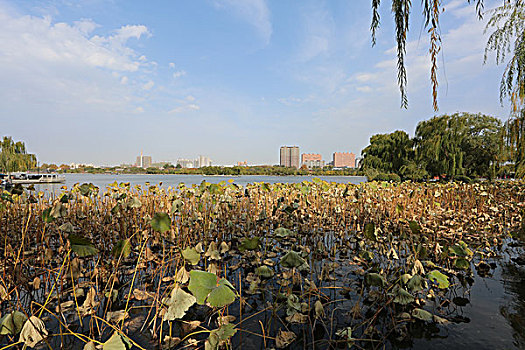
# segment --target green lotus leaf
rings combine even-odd
[[[24,313],[18,311],[14,311],[6,315],[0,319],[0,335],[15,335],[21,332],[23,326],[27,319]]]
[[[235,299],[235,295],[233,286],[227,280],[223,278],[219,280],[215,274],[203,271],[195,270],[190,271],[190,280],[188,288],[196,298],[197,303],[201,305],[208,301],[213,307],[222,307],[232,303]]]
[[[201,256],[200,255],[196,250],[195,248],[188,247],[182,251],[182,253],[183,257],[193,265],[197,265],[200,260]]]
[[[290,268],[294,268],[302,265],[306,263],[306,262],[297,252],[293,251],[288,251],[280,260],[280,264],[284,267]]]
[[[211,291],[209,295],[207,301],[208,299],[209,304],[215,307],[223,307],[232,303],[235,301],[235,294],[232,287],[230,283],[224,279],[218,281],[218,286]]]
[[[421,233],[421,226],[415,221],[411,221],[413,220],[409,221],[409,227],[413,234],[416,235],[420,235]]]
[[[131,343],[128,338],[121,336],[118,332],[114,332],[112,336],[103,344],[103,350],[129,350],[131,347]]]
[[[377,234],[374,223],[367,223],[365,226],[364,233],[365,237],[373,241],[376,241],[377,239]]]
[[[257,276],[265,278],[270,278],[274,276],[274,270],[265,265],[264,265],[257,268],[256,267],[255,273]]]
[[[288,236],[293,232],[290,230],[282,227],[278,227],[274,232],[275,236],[281,238],[283,238]]]
[[[367,273],[365,276],[365,281],[368,286],[374,286],[383,288],[387,283],[386,278],[381,275],[377,273]]]
[[[439,288],[444,289],[448,288],[450,285],[450,283],[447,276],[437,270],[433,270],[427,274],[427,278],[432,282],[438,285]]]
[[[408,282],[412,277],[412,275],[408,274],[404,274],[400,276],[399,280],[402,285],[406,285]]]
[[[426,282],[423,277],[417,274],[416,273],[407,283],[407,287],[410,291],[415,292],[417,292],[422,290],[427,287],[426,286]]]
[[[237,331],[232,324],[223,324],[217,329],[211,331],[209,336],[205,343],[205,350],[216,350],[220,348],[221,344],[225,342],[233,336]]]
[[[406,305],[411,303],[414,302],[415,298],[408,292],[402,288],[397,288],[397,290],[395,293],[394,302],[402,305]]]
[[[124,239],[126,240],[119,240],[115,245],[112,250],[112,254],[116,259],[122,256],[122,258],[127,258],[131,253],[131,243],[129,239]]]
[[[473,254],[472,250],[470,249],[464,241],[460,241],[455,245],[451,247],[449,247],[449,254],[454,257],[459,257],[464,258],[471,257]]]
[[[93,190],[95,187],[93,184],[89,183],[85,183],[81,185],[78,188],[82,196],[89,196],[92,194]]]
[[[455,258],[453,265],[455,268],[467,270],[470,266],[470,262],[467,259],[463,258],[457,258],[456,260]]]
[[[425,321],[432,321],[433,319],[433,314],[425,310],[417,308],[415,308],[412,312],[412,316],[420,320]]]
[[[45,223],[51,223],[54,219],[54,217],[50,215],[52,208],[48,208],[44,210],[43,210],[42,214],[42,218]]]
[[[163,233],[169,230],[171,226],[171,220],[168,214],[164,213],[156,213],[150,222],[152,229],[158,232]]]
[[[251,238],[244,238],[239,247],[239,251],[243,252],[246,250],[256,250],[259,245],[260,241],[260,237],[255,237]]]
[[[89,240],[81,236],[71,234],[67,237],[71,245],[71,250],[76,253],[80,257],[86,257],[98,254],[98,249],[94,247],[93,243]]]

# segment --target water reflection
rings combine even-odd
[[[515,345],[519,348],[525,348],[525,266],[521,266],[516,263],[507,263],[502,266],[502,280],[507,297],[510,299],[508,303],[500,308],[501,315],[508,321],[513,330],[513,336],[515,341]]]

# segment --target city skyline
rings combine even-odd
[[[506,120],[510,108],[500,105],[498,88],[504,66],[495,66],[493,55],[482,63],[487,35],[482,33],[490,15],[479,21],[474,7],[464,1],[448,0],[440,20],[443,42],[438,73],[440,112],[434,113],[432,106],[427,39],[416,30],[409,31],[407,43],[408,109],[401,109],[396,76],[395,36],[389,6],[380,6],[382,22],[375,48],[370,43],[370,2],[308,0],[300,2],[253,0],[213,0],[201,2],[164,2],[159,7],[139,1],[86,1],[0,0],[0,73],[4,79],[0,83],[2,133],[25,142],[30,153],[35,153],[41,162],[115,164],[131,158],[138,145],[157,159],[170,159],[172,154],[207,154],[217,164],[234,164],[240,160],[248,160],[250,164],[275,164],[275,150],[284,144],[310,145],[307,150],[328,156],[334,150],[352,149],[357,154],[365,147],[373,134],[404,130],[412,135],[418,122],[436,115],[461,111],[486,113]],[[420,27],[421,16],[413,16],[412,28]],[[484,9],[489,12],[498,2],[487,0]],[[420,3],[413,3],[413,13],[420,12]]]

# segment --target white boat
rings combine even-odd
[[[11,182],[14,184],[36,184],[57,183],[65,183],[65,176],[57,174],[37,174],[19,173],[11,174]]]

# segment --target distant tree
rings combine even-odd
[[[35,155],[27,153],[24,143],[19,141],[15,143],[11,137],[4,136],[2,141],[0,143],[0,171],[7,172],[26,171],[36,167],[37,160]]]

